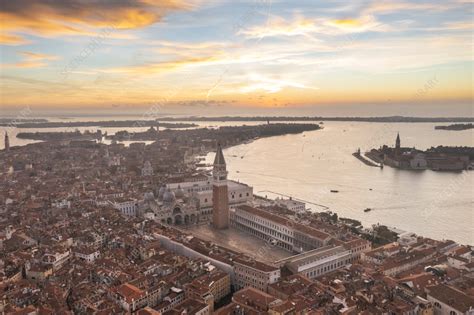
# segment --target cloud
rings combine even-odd
[[[308,86],[299,82],[284,80],[270,78],[255,74],[250,76],[250,80],[252,83],[246,85],[241,88],[241,93],[249,93],[259,91],[264,91],[267,93],[275,93],[280,91],[285,88],[290,87],[290,88],[307,89],[317,90],[318,88]]]
[[[314,20],[303,18],[305,17],[299,17],[290,22],[280,17],[273,17],[267,24],[246,29],[242,30],[237,33],[244,35],[249,38],[260,38],[278,36],[294,36],[301,35],[306,36],[321,29],[316,25]]]
[[[233,101],[227,100],[215,100],[195,99],[191,99],[191,100],[169,101],[165,104],[168,105],[174,106],[189,107],[207,107],[216,106],[218,107],[227,104],[233,103]]]
[[[381,32],[390,30],[387,26],[379,22],[371,15],[366,15],[361,17],[355,18],[334,19],[328,18],[316,18],[312,19],[299,16],[290,21],[279,17],[274,17],[268,24],[256,26],[242,30],[237,33],[250,38],[279,37],[302,36],[317,42],[321,41],[315,37],[319,34],[332,35],[373,31]]]
[[[10,34],[0,33],[0,44],[3,45],[20,45],[28,43],[29,42],[20,36]]]
[[[159,47],[153,49],[153,51],[158,53],[161,55],[168,55],[191,58],[192,57],[199,57],[215,55],[223,55],[227,49],[228,50],[236,48],[238,46],[223,42],[210,42],[190,43],[163,41],[161,41],[155,44]]]
[[[18,53],[23,57],[22,61],[16,63],[2,64],[1,67],[6,69],[7,68],[36,68],[43,67],[47,65],[47,61],[54,60],[58,59],[58,57],[53,55],[44,54],[31,52],[27,51],[23,51]]]
[[[26,51],[21,51],[20,54],[31,60],[53,60],[57,59],[57,56],[39,53],[30,52]]]
[[[314,41],[320,41],[317,35],[335,35],[352,33],[375,32],[387,32],[399,30],[399,27],[393,27],[380,21],[377,17],[380,15],[394,13],[401,11],[443,11],[458,8],[471,2],[467,0],[461,0],[443,3],[431,3],[427,2],[421,3],[401,1],[381,1],[372,1],[371,4],[357,12],[354,12],[352,16],[340,18],[330,17],[319,17],[309,18],[301,15],[297,15],[292,19],[287,19],[277,16],[272,17],[267,23],[240,30],[237,34],[250,38],[280,37],[303,36]],[[458,25],[464,29],[468,25]]]
[[[389,31],[392,29],[388,26],[380,22],[372,15],[365,15],[358,18],[336,19],[326,22],[326,24],[338,29],[340,31],[344,33],[357,33],[369,31],[373,31],[382,32]]]
[[[162,42],[160,47],[153,48],[154,55],[149,58],[156,57],[156,52],[161,53],[159,57],[167,60],[152,62],[146,62],[142,64],[100,69],[95,70],[99,72],[114,74],[139,75],[151,75],[174,71],[186,67],[194,67],[223,66],[255,64],[273,63],[279,60],[284,60],[301,54],[302,52],[296,51],[294,47],[271,46],[262,45],[258,51],[250,47],[234,45],[229,47],[233,48],[226,51],[229,45],[210,42],[196,43]]]
[[[1,38],[3,43],[9,44],[13,42],[20,43],[22,39],[15,33],[24,33],[42,36],[85,35],[94,34],[94,29],[104,27],[113,27],[119,29],[133,29],[147,26],[162,20],[169,11],[191,8],[191,5],[179,0],[162,0],[158,1],[148,0],[90,0],[86,1],[78,0],[52,0],[48,1],[36,0],[0,0],[0,18],[2,22]]]
[[[465,1],[451,2],[447,1],[443,3],[435,2],[426,2],[422,3],[413,1],[414,2],[400,1],[389,1],[379,0],[374,2],[363,12],[366,14],[388,14],[396,12],[405,11],[418,11],[422,10],[441,11],[447,10],[458,6],[469,2]]]
[[[457,22],[453,22],[444,24],[442,28],[441,26],[441,29],[448,30],[470,30],[472,33],[472,31],[474,28],[474,22],[472,21],[459,21]]]
[[[124,67],[120,67],[108,69],[102,71],[106,73],[127,74],[136,75],[155,74],[159,74],[165,72],[171,71],[182,67],[196,65],[203,65],[211,63],[219,59],[217,57],[209,56],[199,57],[180,59],[169,61],[150,63],[139,65]]]

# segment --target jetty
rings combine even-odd
[[[355,157],[363,163],[367,165],[368,166],[375,167],[379,167],[381,168],[382,166],[373,162],[366,158],[361,154],[360,149],[359,149],[351,155],[353,155]]]

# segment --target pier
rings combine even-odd
[[[365,164],[369,166],[375,167],[379,167],[381,168],[384,167],[380,164],[377,164],[373,162],[361,155],[360,150],[359,148],[359,150],[353,153],[352,155]]]

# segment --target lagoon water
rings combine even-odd
[[[402,146],[426,149],[432,146],[443,145],[474,146],[474,134],[473,130],[461,131],[451,131],[433,130],[436,124],[426,123],[412,124],[394,123],[326,122],[323,130],[307,132],[302,134],[259,139],[251,143],[229,148],[224,151],[228,166],[229,178],[242,181],[253,186],[255,193],[262,196],[275,197],[281,194],[304,200],[313,211],[323,211],[327,209],[336,213],[340,216],[359,220],[366,226],[378,223],[437,239],[450,239],[467,244],[474,244],[474,171],[465,171],[461,173],[433,172],[429,170],[416,172],[393,169],[389,167],[382,169],[365,165],[351,154],[359,148],[363,151],[385,144],[394,145],[396,134],[400,132]],[[373,208],[371,212],[363,212],[364,208]],[[212,163],[213,153],[206,158]],[[330,190],[338,190],[340,193],[331,193]]]
[[[291,196],[307,202],[312,211],[324,211],[328,209],[341,216],[360,220],[365,226],[380,223],[436,239],[452,239],[462,243],[474,245],[474,171],[458,173],[435,172],[430,170],[413,172],[393,169],[389,167],[382,169],[367,166],[351,155],[359,148],[363,151],[386,144],[393,145],[398,131],[403,146],[425,149],[439,145],[462,146],[474,146],[474,130],[458,131],[435,130],[433,123],[375,123],[353,122],[325,122],[322,130],[307,132],[303,134],[281,136],[261,139],[224,150],[229,172],[229,178],[253,185],[255,194],[271,197],[282,195]],[[10,131],[10,145],[24,145],[35,141],[16,139],[16,132],[55,131],[64,131],[68,128],[28,129],[19,130],[12,127]],[[201,126],[214,127],[224,125],[258,124],[255,122],[197,122]],[[125,128],[99,128],[112,134]],[[126,128],[130,131],[143,131],[149,128]],[[79,127],[81,131],[98,129],[90,127]],[[208,163],[212,163],[213,152],[207,156]],[[373,208],[371,212],[363,212],[364,208]],[[330,190],[338,190],[340,193],[331,193]],[[1,140],[0,149],[4,148]]]

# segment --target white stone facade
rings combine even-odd
[[[302,274],[311,279],[318,277],[325,274],[344,267],[351,263],[352,256],[350,250],[345,249],[343,246],[328,246],[301,254],[296,256],[290,257],[287,262],[286,265],[291,272],[295,273]]]

